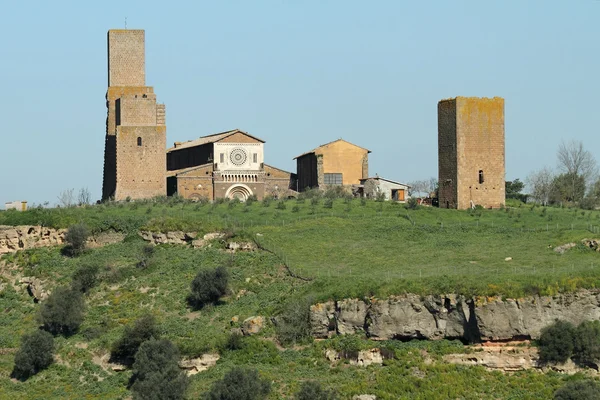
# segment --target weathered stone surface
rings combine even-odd
[[[600,291],[582,290],[575,293],[562,294],[553,297],[543,296],[532,296],[520,299],[484,298],[468,298],[452,295],[421,297],[409,294],[382,299],[371,299],[370,304],[360,299],[350,299],[313,305],[310,310],[310,317],[313,337],[324,338],[331,335],[335,325],[338,334],[350,334],[362,332],[375,339],[387,340],[392,339],[459,339],[470,342],[491,341],[503,341],[518,338],[539,338],[542,329],[557,320],[565,320],[577,325],[586,320],[600,320]]]
[[[368,308],[367,304],[363,301],[358,299],[345,299],[337,302],[336,312],[337,330],[339,334],[351,334],[359,332],[364,332],[364,327],[366,319]]]
[[[43,289],[42,283],[39,278],[33,277],[22,277],[19,282],[26,287],[28,293],[33,297],[35,302],[44,300],[50,295],[47,291]]]
[[[50,246],[59,245],[64,244],[65,229],[55,229],[39,226],[0,226],[0,255],[27,249]]]
[[[262,329],[264,325],[264,318],[261,316],[254,316],[243,320],[241,330],[242,334],[246,336],[255,334],[259,333]]]
[[[196,232],[189,232],[175,231],[166,233],[145,231],[140,231],[139,234],[144,240],[149,242],[154,245],[163,244],[187,244],[195,242]]]
[[[208,233],[203,236],[203,239],[207,241],[211,240],[220,239],[221,239],[225,237],[225,234],[220,232],[214,232],[212,233]]]
[[[433,315],[427,308],[419,296],[409,294],[402,296],[392,297],[386,300],[374,300],[369,310],[368,315],[370,319],[367,329],[370,336],[377,339],[409,338],[420,339],[440,339],[444,337],[444,333],[439,327]]]
[[[253,251],[257,249],[257,247],[255,243],[251,242],[229,242],[226,246],[228,250],[235,251]]]
[[[188,376],[194,375],[198,373],[206,370],[216,364],[220,357],[219,354],[205,354],[200,357],[193,359],[184,359],[179,362],[179,368],[186,370]]]
[[[352,400],[377,400],[377,397],[374,395],[367,394],[363,394],[361,395],[357,395],[353,396]]]
[[[565,252],[566,251],[576,246],[576,243],[567,243],[562,245],[561,245],[554,248],[553,250],[558,253],[560,254],[564,254]]]
[[[330,321],[334,320],[335,304],[332,300],[328,302],[315,304],[310,307],[310,320],[312,335],[317,338],[327,338],[330,333]]]

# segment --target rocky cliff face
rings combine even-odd
[[[391,339],[424,339],[431,340],[444,339],[459,339],[467,342],[500,341],[524,338],[538,339],[542,328],[559,319],[569,321],[577,325],[583,321],[600,319],[600,292],[587,290],[574,293],[557,295],[553,297],[535,296],[520,299],[482,298],[469,298],[453,295],[420,297],[412,294],[391,297],[387,299],[370,299],[366,301],[358,299],[348,299],[318,304],[311,306],[311,316],[312,332],[315,337],[322,338],[337,334],[363,333],[374,339],[386,340]]]
[[[49,246],[60,245],[64,243],[65,229],[55,229],[39,226],[0,226],[0,255],[26,249]]]

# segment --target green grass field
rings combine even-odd
[[[395,294],[404,292],[520,295],[574,290],[580,287],[597,287],[600,283],[600,254],[580,245],[559,256],[551,247],[593,236],[600,225],[600,212],[518,205],[502,210],[453,211],[428,208],[409,210],[399,204],[335,200],[330,209],[325,201],[291,201],[245,204],[127,203],[68,209],[32,210],[24,213],[0,212],[0,225],[39,224],[62,228],[83,221],[96,232],[115,229],[130,233],[124,242],[92,250],[75,259],[62,256],[58,248],[36,249],[2,257],[0,302],[0,399],[105,398],[125,398],[131,395],[126,387],[131,371],[117,372],[103,368],[99,361],[128,324],[147,311],[157,317],[163,336],[175,342],[184,356],[194,357],[210,350],[222,353],[217,366],[193,376],[187,398],[196,399],[235,364],[254,367],[274,384],[270,399],[291,398],[303,380],[315,380],[338,391],[342,400],[363,393],[374,393],[381,399],[547,399],[570,378],[555,373],[521,372],[507,375],[478,368],[443,364],[442,354],[468,351],[460,342],[375,342],[358,338],[363,348],[385,346],[393,349],[396,359],[386,360],[383,366],[357,367],[344,362],[332,366],[323,355],[323,349],[337,346],[339,338],[309,343],[303,346],[285,349],[275,344],[275,329],[269,322],[257,337],[244,338],[245,348],[237,351],[221,350],[230,331],[251,315],[275,316],[289,303],[308,296],[316,299]],[[21,335],[37,328],[37,307],[24,289],[13,289],[12,280],[19,276],[36,276],[43,280],[47,289],[69,283],[73,271],[87,263],[101,266],[101,283],[86,296],[86,318],[78,333],[68,338],[57,337],[56,363],[24,383],[9,379]],[[135,233],[139,228],[208,232],[227,228],[244,241],[255,237],[271,252],[226,253],[218,243],[205,250],[173,245],[158,246],[148,269],[136,268],[145,243]],[[230,293],[222,304],[194,312],[185,303],[191,281],[200,269],[227,265],[231,274]],[[295,274],[312,279],[307,281],[290,277],[281,262],[286,262]]]

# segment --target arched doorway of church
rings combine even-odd
[[[230,199],[236,199],[240,201],[245,201],[253,194],[251,190],[248,186],[240,184],[231,186],[226,193],[226,197]]]

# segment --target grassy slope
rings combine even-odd
[[[425,209],[409,211],[398,205],[351,202],[336,201],[332,209],[289,201],[284,209],[254,204],[248,208],[243,205],[134,205],[47,211],[45,218],[53,218],[56,224],[83,220],[99,230],[110,222],[124,226],[172,226],[204,232],[227,225],[245,229],[242,235],[262,234],[265,243],[280,256],[264,252],[228,254],[215,248],[202,250],[173,246],[159,246],[148,270],[135,269],[144,242],[132,236],[123,243],[92,250],[76,260],[62,257],[58,249],[39,249],[4,258],[18,263],[23,270],[4,270],[4,282],[19,273],[44,279],[48,288],[69,282],[71,273],[81,264],[96,263],[103,268],[101,284],[89,293],[86,319],[79,333],[69,338],[57,338],[57,363],[26,382],[13,382],[8,378],[21,335],[35,328],[37,307],[23,290],[15,292],[9,284],[0,294],[0,398],[121,398],[130,395],[125,386],[131,373],[104,371],[93,359],[106,353],[125,325],[146,311],[156,315],[165,336],[176,343],[184,355],[193,356],[219,348],[231,328],[240,324],[230,322],[235,315],[241,320],[254,315],[274,316],[286,302],[313,292],[319,297],[396,293],[403,291],[445,291],[517,293],[557,285],[562,289],[596,285],[598,274],[592,263],[600,264],[597,254],[580,248],[559,256],[546,247],[591,236],[585,226],[599,222],[597,213],[555,209],[525,208],[503,211],[484,211],[477,215],[447,210]],[[433,359],[448,351],[465,351],[459,343],[390,343],[398,357],[382,367],[359,368],[342,363],[332,368],[322,355],[322,349],[336,345],[338,339],[314,343],[300,349],[278,350],[271,340],[275,332],[270,323],[258,338],[247,338],[245,350],[225,351],[216,367],[193,377],[188,397],[196,398],[235,364],[255,367],[274,384],[272,399],[291,396],[303,379],[314,379],[338,390],[345,399],[354,394],[373,393],[384,399],[408,398],[415,399],[446,398],[489,399],[504,398],[535,399],[551,398],[552,392],[565,381],[560,375],[529,372],[504,375],[479,369],[428,362],[420,349],[427,349]],[[230,264],[233,294],[220,305],[192,314],[185,304],[189,284],[199,269]],[[287,276],[278,259],[283,255],[296,272],[316,278],[309,283]],[[15,219],[39,218],[41,214],[0,213],[0,223],[26,223]],[[362,347],[382,345],[363,341]],[[237,299],[241,289],[249,292]],[[506,256],[514,257],[512,262],[503,261]],[[545,223],[560,224],[552,229]],[[356,218],[330,217],[334,214]]]

